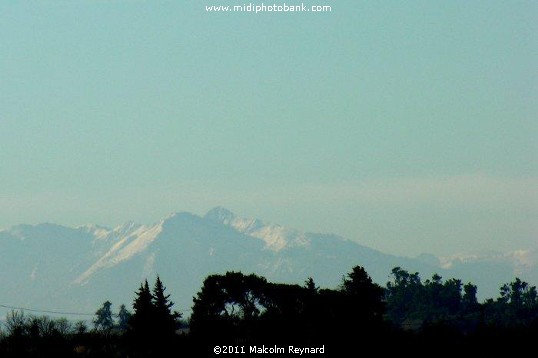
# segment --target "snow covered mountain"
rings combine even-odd
[[[378,283],[385,284],[392,267],[400,266],[410,271],[419,271],[424,279],[436,271],[445,277],[456,277],[478,284],[482,296],[495,296],[501,283],[508,282],[516,274],[532,283],[538,282],[538,272],[535,252],[520,251],[503,255],[453,257],[440,259],[430,255],[422,255],[414,259],[388,255],[335,235],[307,233],[254,219],[240,218],[225,208],[217,207],[202,217],[188,213],[176,213],[152,225],[129,223],[113,228],[91,225],[72,228],[51,224],[19,225],[0,232],[0,305],[71,311],[94,312],[103,301],[109,300],[117,306],[122,303],[131,304],[134,292],[145,278],[152,282],[159,273],[178,309],[187,310],[191,306],[193,297],[208,274],[236,270],[258,273],[273,281],[299,283],[312,276],[321,287],[335,287],[340,283],[341,277],[355,265],[362,265]]]

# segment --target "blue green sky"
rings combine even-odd
[[[538,3],[534,1],[403,1],[307,0],[311,4],[332,5],[332,13],[285,14],[207,13],[204,5],[243,5],[233,0],[123,1],[4,1],[0,3],[0,229],[21,223],[53,222],[68,225],[95,223],[112,226],[131,220],[149,224],[174,211],[189,211],[200,214],[219,204],[247,217],[256,217],[310,231],[337,233],[386,252],[411,255],[427,252],[443,255],[463,252],[536,247],[538,232]]]

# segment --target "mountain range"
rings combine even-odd
[[[424,280],[436,272],[445,278],[453,277],[478,284],[480,298],[497,297],[499,286],[517,276],[534,284],[538,283],[537,250],[521,250],[503,254],[495,253],[438,258],[426,253],[414,258],[391,255],[363,246],[355,241],[331,234],[308,233],[255,219],[241,218],[225,208],[217,207],[200,216],[185,212],[173,214],[152,225],[143,225],[130,222],[115,228],[87,225],[73,228],[54,224],[19,225],[0,231],[0,306],[7,310],[7,306],[26,307],[33,309],[93,313],[104,301],[109,300],[117,307],[123,303],[130,307],[136,290],[146,278],[151,284],[158,273],[166,285],[177,310],[184,312],[187,317],[193,298],[208,274],[233,270],[259,274],[274,282],[301,283],[311,276],[319,286],[333,288],[338,286],[344,274],[356,265],[364,266],[375,281],[383,285],[388,281],[391,268],[399,266],[411,272],[419,271]]]

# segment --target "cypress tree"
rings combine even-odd
[[[174,335],[176,330],[179,328],[179,319],[181,316],[178,312],[172,311],[173,302],[169,299],[170,295],[165,294],[166,287],[163,284],[158,275],[153,290],[153,300],[156,328],[162,337],[170,337]]]

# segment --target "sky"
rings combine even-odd
[[[332,6],[331,13],[209,13],[204,7],[214,5],[244,5],[245,1],[223,0],[140,1],[41,0],[0,2],[0,228],[45,222],[72,225],[92,223],[114,226],[130,220],[151,224],[172,212],[185,211],[201,214],[216,206],[224,206],[244,217],[255,217],[312,232],[333,232],[385,252],[413,256],[425,252],[438,255],[537,248],[538,224],[538,3],[534,1],[399,1],[305,0],[305,4]]]

